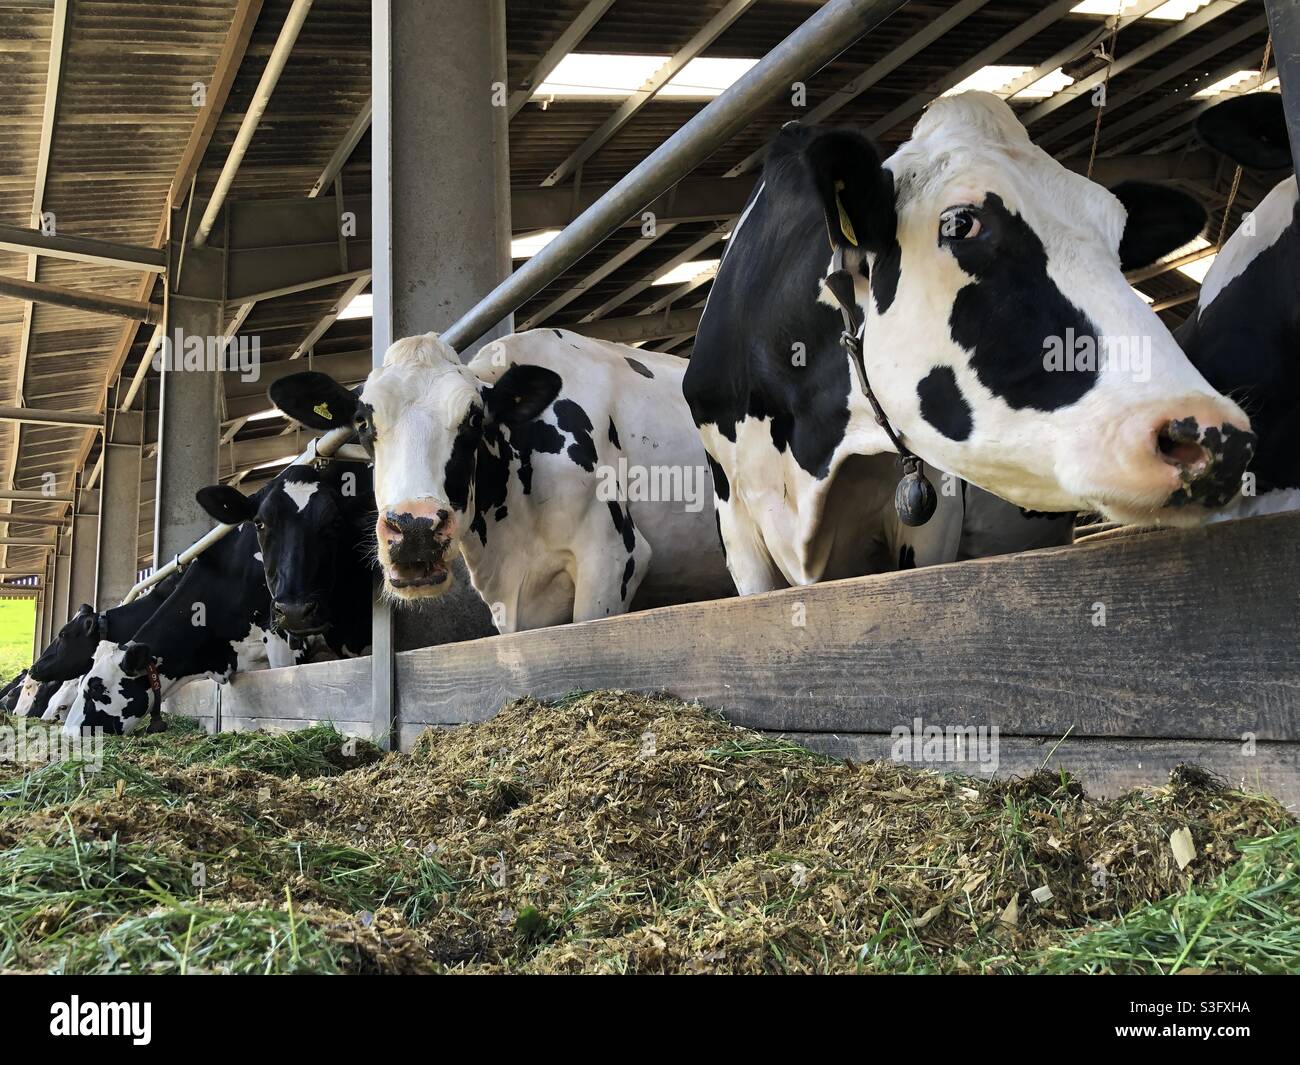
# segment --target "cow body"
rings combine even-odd
[[[31,668],[31,674],[39,680],[67,681],[80,677],[91,667],[96,651],[103,642],[119,643],[129,639],[175,588],[180,575],[171,575],[150,588],[142,596],[98,614],[89,604],[83,604],[74,616],[67,621]]]
[[[730,594],[732,589],[717,540],[711,505],[713,489],[702,448],[680,396],[684,359],[593,340],[561,330],[535,330],[491,343],[466,365],[434,334],[397,341],[367,383],[360,401],[318,374],[278,382],[271,392],[279,407],[318,429],[354,423],[375,452],[378,553],[389,593],[403,602],[434,598],[449,586],[448,553],[460,549],[475,589],[492,610],[499,632],[609,616],[626,610]],[[312,421],[316,407],[332,412],[334,421]]]
[[[1019,536],[1063,542],[1067,521],[1037,527],[1019,514],[1000,530],[940,497],[933,531],[903,529],[892,512],[898,473],[895,449],[864,392],[860,370],[838,340],[844,328],[839,305],[822,281],[840,258],[850,280],[867,376],[890,422],[913,452],[930,462],[937,488],[945,470],[1035,512],[1096,509],[1123,520],[1196,521],[1234,495],[1252,443],[1245,414],[1210,388],[1123,279],[1122,269],[1150,261],[1194,237],[1205,213],[1184,197],[1161,238],[1140,242],[1124,226],[1149,201],[1130,189],[1124,202],[1067,170],[1033,146],[1006,104],[985,93],[936,100],[910,140],[884,165],[860,134],[790,125],[778,135],[756,191],[732,234],[702,319],[683,389],[714,470],[720,528],[738,590],[749,593],[892,568],[910,546],[918,563],[961,557],[959,530],[969,522],[988,545],[1018,546]],[[1148,360],[1148,379],[1083,360],[1056,368],[1052,346],[1086,340],[1102,350],[1110,336],[1137,339]]]
[[[1250,414],[1259,440],[1251,467],[1255,483],[1223,516],[1238,517],[1300,508],[1300,461],[1289,447],[1290,437],[1300,426],[1300,230],[1300,197],[1294,175],[1280,180],[1221,248],[1203,281],[1195,310],[1174,334],[1191,361],[1214,387],[1237,398]],[[1268,170],[1290,164],[1282,101],[1272,93],[1257,93],[1227,101],[1204,113],[1197,124],[1203,138],[1241,165]]]

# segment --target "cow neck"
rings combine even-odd
[[[834,248],[831,270],[824,279],[825,286],[838,303],[843,322],[840,342],[855,369],[859,387],[873,410],[876,422],[880,425],[901,457],[904,474],[896,489],[894,503],[900,520],[906,525],[913,527],[924,525],[934,514],[938,498],[932,485],[924,475],[924,462],[908,448],[890,423],[870,384],[865,367],[862,337],[865,331],[865,316],[856,303],[855,284],[850,270],[845,266],[843,249],[836,244]]]

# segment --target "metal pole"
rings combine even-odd
[[[202,247],[206,242],[241,164],[244,156],[261,120],[312,4],[312,0],[294,0],[246,112],[193,239],[194,247]]]
[[[101,428],[103,424],[103,415],[89,412],[69,412],[32,408],[0,407],[0,422],[13,422],[25,424],[71,427]]]
[[[1276,60],[1295,173],[1300,176],[1300,0],[1264,0],[1273,41],[1273,50]]]
[[[807,77],[902,6],[907,0],[830,0],[735,83],[673,135],[561,233],[442,334],[444,340],[461,351],[572,266],[629,218],[688,174],[750,121],[755,113],[798,80]]]

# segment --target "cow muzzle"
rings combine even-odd
[[[1118,520],[1180,525],[1197,524],[1233,501],[1242,490],[1244,475],[1257,443],[1248,418],[1232,402],[1207,395],[1176,405],[1164,404],[1131,413],[1124,419],[1111,442],[1115,445],[1101,472],[1105,489],[1100,494],[1103,499],[1120,503],[1102,507]]]
[[[395,505],[384,509],[377,520],[378,553],[387,588],[399,598],[427,598],[442,594],[450,585],[449,554],[457,539],[456,521],[450,507],[435,500],[419,500]]]
[[[327,610],[323,604],[316,599],[301,601],[275,601],[273,605],[273,618],[277,628],[296,636],[307,636],[319,634],[327,629],[330,621]]]

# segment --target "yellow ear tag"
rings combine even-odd
[[[313,412],[325,419],[333,420],[333,416],[326,402],[323,401],[312,408]]]
[[[835,196],[839,222],[843,236],[855,247],[859,246],[853,227],[840,196],[840,192],[845,186],[843,181],[836,181],[835,186],[836,191]]]

